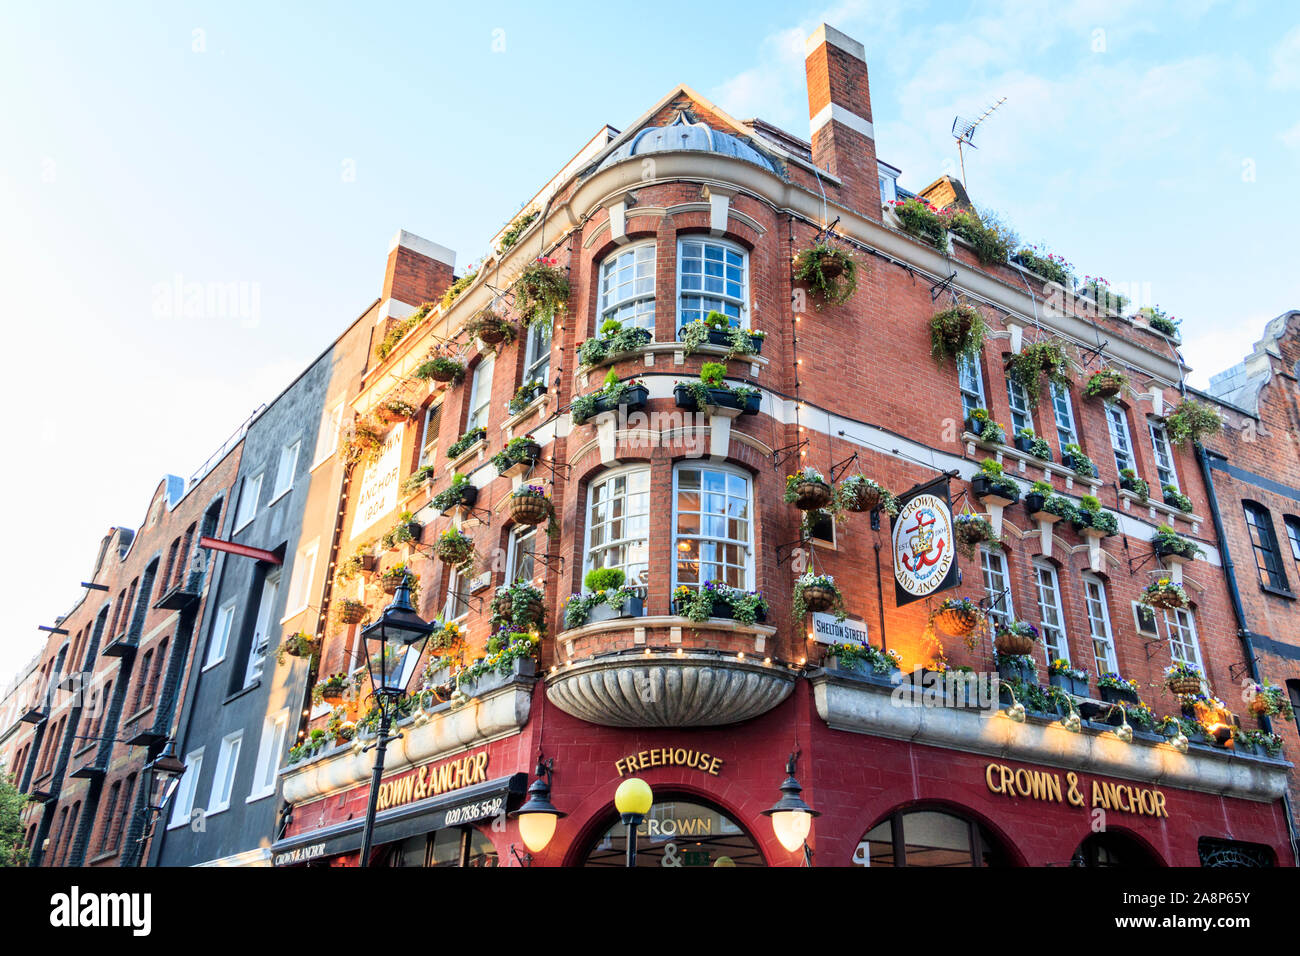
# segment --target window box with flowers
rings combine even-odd
[[[1012,262],[1042,278],[1067,288],[1073,288],[1073,267],[1064,258],[1031,245],[1026,245],[1017,250],[1011,258]]]
[[[959,208],[950,216],[949,227],[952,232],[970,244],[980,264],[987,266],[1007,263],[1009,255],[1019,240],[1012,230],[991,213],[980,214],[972,208],[968,209]]]
[[[530,677],[536,672],[535,661],[540,643],[540,635],[508,626],[499,630],[488,639],[485,649],[485,655],[456,672],[454,677],[459,695],[466,698],[479,696],[504,685],[518,677]]]
[[[1097,683],[1102,700],[1111,703],[1124,703],[1135,704],[1140,703],[1139,688],[1138,684],[1134,681],[1123,678],[1118,673],[1108,672],[1099,676]]]
[[[1004,507],[1017,503],[1020,498],[1019,484],[1012,478],[1003,473],[1003,466],[992,458],[981,462],[980,473],[972,477],[972,493],[983,504],[997,504]]]
[[[1062,464],[1073,471],[1080,477],[1089,478],[1096,478],[1098,474],[1096,466],[1092,460],[1084,453],[1079,445],[1072,443],[1065,446],[1062,456]]]
[[[570,287],[566,272],[558,267],[555,259],[539,258],[524,268],[514,286],[514,304],[526,326],[540,319],[548,319],[565,307],[570,291]]]
[[[1078,697],[1087,697],[1089,693],[1089,681],[1087,672],[1083,669],[1072,667],[1068,661],[1059,658],[1050,662],[1048,669],[1050,685],[1057,687],[1069,694]]]
[[[822,241],[812,247],[802,250],[793,257],[794,279],[831,305],[840,305],[848,301],[856,291],[858,264],[854,256],[845,250],[834,248]]]
[[[705,410],[710,416],[733,417],[737,415],[754,415],[758,413],[761,400],[760,389],[744,386],[731,386],[725,381],[726,367],[724,363],[707,362],[702,365],[699,380],[677,383],[674,389],[674,396],[677,407],[689,410]]]
[[[466,475],[454,473],[449,486],[430,499],[431,506],[444,516],[450,515],[454,513],[461,514],[474,507],[478,499],[479,490]]]
[[[1282,753],[1284,744],[1283,739],[1280,735],[1259,730],[1244,730],[1240,728],[1233,728],[1233,748],[1239,752],[1250,754],[1261,754],[1273,758],[1279,757]]]
[[[698,623],[713,618],[733,619],[742,624],[750,625],[765,622],[769,604],[761,593],[742,590],[716,581],[709,581],[698,589],[681,584],[673,591],[672,604],[674,613]]]
[[[454,462],[466,455],[479,444],[486,441],[487,432],[485,427],[479,427],[471,430],[462,435],[447,449],[447,460]]]
[[[413,376],[423,381],[433,381],[458,385],[464,380],[466,369],[464,362],[444,356],[435,356],[418,365],[413,372]]]
[[[1193,505],[1190,498],[1171,485],[1164,485],[1162,488],[1162,496],[1164,503],[1173,507],[1185,513],[1190,513],[1193,509]]]
[[[1005,427],[993,420],[987,409],[981,408],[974,408],[966,421],[966,427],[968,431],[980,438],[981,442],[992,445],[1001,444],[1005,439]]]
[[[572,595],[565,607],[564,624],[566,630],[614,619],[643,616],[644,612],[644,593],[640,588],[625,586],[625,573],[617,568],[593,568],[583,577],[584,593]]]
[[[995,665],[1000,677],[1003,681],[1018,684],[1015,691],[1019,697],[1022,688],[1027,687],[1037,688],[1037,663],[1032,654],[1020,655],[1004,654],[1000,652],[995,652]],[[1029,702],[1024,701],[1028,707]]]
[[[1149,498],[1149,485],[1144,479],[1140,478],[1132,468],[1125,468],[1120,473],[1120,483],[1122,488],[1133,493],[1141,503],[1146,504]]]
[[[553,516],[553,503],[542,486],[532,485],[521,485],[512,491],[508,504],[508,514],[513,522],[526,525],[537,525]]]
[[[834,498],[831,486],[817,469],[807,466],[796,473],[787,476],[783,498],[786,503],[794,504],[800,511],[812,511],[826,508]]]
[[[507,410],[511,416],[519,416],[528,410],[546,391],[546,385],[538,379],[533,379],[520,385],[507,403]]]
[[[611,361],[636,352],[651,342],[653,337],[650,330],[634,325],[626,325],[617,319],[611,318],[602,323],[598,335],[583,341],[577,350],[579,366],[590,367],[605,361]]]
[[[1049,462],[1053,461],[1050,447],[1046,439],[1038,436],[1029,428],[1022,428],[1015,434],[1015,447],[1019,450],[1041,460]]]
[[[514,324],[490,309],[484,309],[464,325],[464,332],[469,338],[478,340],[487,352],[510,344],[518,337],[518,329]]]
[[[1204,687],[1204,676],[1198,667],[1182,662],[1177,662],[1164,669],[1165,686],[1173,694],[1182,698],[1194,698],[1203,693]]]
[[[538,442],[531,437],[522,436],[511,439],[502,450],[491,458],[491,462],[496,468],[499,476],[506,477],[523,474],[530,470],[541,457],[541,448]]]
[[[1054,523],[1060,520],[1073,520],[1076,512],[1075,508],[1068,499],[1055,493],[1051,484],[1045,481],[1036,481],[1025,498],[1026,510],[1033,519],[1040,522]]]
[[[755,356],[761,354],[762,345],[767,333],[743,328],[724,313],[712,310],[703,318],[684,323],[677,334],[683,346],[683,354],[689,356],[697,352],[706,344],[727,349],[726,360],[742,356]]]
[[[1190,603],[1187,593],[1182,586],[1167,578],[1162,578],[1144,588],[1139,597],[1139,603],[1158,609],[1183,609],[1188,607]]]
[[[1118,533],[1118,520],[1114,514],[1103,508],[1099,500],[1093,495],[1084,495],[1071,518],[1075,531],[1086,537],[1106,537]]]
[[[891,515],[897,515],[899,508],[899,502],[894,494],[872,479],[860,474],[854,474],[843,478],[836,487],[834,495],[834,511],[862,513],[873,511],[878,508]]]
[[[378,560],[373,551],[375,541],[370,541],[357,546],[351,555],[339,563],[336,576],[339,581],[347,581],[353,579],[357,574],[373,572],[377,566]]]
[[[1181,341],[1179,330],[1180,321],[1157,306],[1143,306],[1136,311],[1145,319],[1149,327],[1177,343]]]
[[[1018,657],[1033,654],[1039,643],[1039,631],[1027,621],[1017,620],[999,620],[994,623],[994,643],[997,653],[1006,656]]]
[[[891,650],[883,651],[869,644],[838,642],[828,646],[825,657],[826,665],[847,672],[892,678],[895,673],[901,672],[901,660],[897,651]]]
[[[932,357],[938,366],[942,366],[945,360],[959,361],[962,357],[975,358],[982,350],[987,329],[979,309],[970,303],[964,301],[934,313],[929,321]]]
[[[614,370],[610,369],[601,388],[596,392],[575,397],[570,406],[571,417],[574,425],[581,425],[598,415],[625,409],[627,414],[643,410],[648,402],[648,389],[644,383],[638,380],[620,381]]]
[[[381,543],[385,550],[390,550],[402,544],[413,542],[418,542],[423,529],[422,525],[414,520],[414,515],[410,512],[402,512],[398,518],[398,522],[381,537]]]
[[[818,613],[832,612],[838,620],[844,620],[847,615],[843,600],[843,596],[832,576],[809,571],[800,576],[795,583],[792,596],[792,617],[798,626],[809,612]]]
[[[402,494],[408,498],[414,496],[416,492],[436,478],[436,469],[434,465],[425,465],[415,470],[402,482],[401,489]]]
[[[948,232],[952,215],[946,210],[940,210],[930,203],[916,197],[911,197],[904,200],[895,200],[890,202],[887,207],[897,219],[900,226],[904,231],[933,246],[941,252],[947,252],[949,248]]]
[[[1157,556],[1174,561],[1189,562],[1194,560],[1204,552],[1197,544],[1180,535],[1170,525],[1160,525],[1151,540],[1153,548]]]

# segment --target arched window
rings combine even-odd
[[[674,473],[673,539],[674,545],[674,586],[698,587],[710,581],[720,581],[735,588],[751,589],[753,580],[751,483],[748,476],[738,469],[717,465],[701,465],[693,463],[678,465]]]
[[[1072,856],[1071,865],[1078,867],[1153,867],[1162,865],[1148,848],[1135,838],[1118,831],[1092,833],[1082,841]]]
[[[599,273],[599,320],[596,331],[606,320],[614,319],[623,323],[625,327],[637,327],[654,331],[656,244],[651,241],[623,247],[607,256],[601,263]]]
[[[637,867],[692,867],[767,866],[756,843],[743,827],[717,807],[692,797],[657,796],[639,830],[637,849]],[[626,827],[616,818],[610,820],[608,826],[580,858],[579,865],[593,867],[621,867],[626,865]]]
[[[650,510],[650,470],[648,466],[634,466],[604,473],[589,485],[586,536],[586,568],[617,568],[624,571],[628,585],[644,587],[648,582],[648,545]]]
[[[678,288],[679,294],[678,327],[707,316],[710,311],[717,311],[727,315],[731,325],[748,328],[748,253],[733,244],[702,237],[682,238],[678,244]]]
[[[1000,866],[1010,865],[1006,854],[988,831],[977,822],[945,811],[935,810],[895,811],[868,831],[858,845],[853,861],[859,865],[892,867],[901,866],[952,867]]]

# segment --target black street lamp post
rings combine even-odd
[[[364,628],[361,635],[367,652],[367,666],[379,716],[378,738],[373,745],[376,755],[367,807],[359,865],[366,868],[369,864],[378,797],[384,766],[388,741],[401,736],[388,737],[392,718],[398,702],[407,694],[406,688],[420,660],[424,646],[436,626],[419,618],[410,602],[410,592],[407,578],[404,574],[391,602],[376,621]]]
[[[142,770],[142,792],[144,805],[141,809],[145,816],[143,831],[136,848],[136,866],[145,866],[145,848],[151,838],[157,819],[165,810],[187,768],[175,753],[175,741],[169,738],[162,749],[153,760],[147,763]],[[153,802],[155,788],[158,783],[162,784],[156,804]]]

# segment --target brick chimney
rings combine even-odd
[[[382,325],[387,319],[403,319],[425,302],[437,302],[453,281],[456,252],[404,230],[399,230],[390,245],[382,291],[378,322]]]
[[[822,23],[806,41],[806,68],[813,161],[843,181],[842,203],[873,220],[881,221],[880,193],[865,51],[863,45],[830,26]]]

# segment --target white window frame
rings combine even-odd
[[[1118,663],[1105,586],[1101,579],[1091,574],[1083,574],[1082,578],[1084,589],[1084,603],[1092,644],[1094,664],[1098,674],[1118,672]],[[1094,603],[1099,614],[1094,613]],[[1103,653],[1099,656],[1100,649]]]
[[[752,475],[739,468],[721,463],[711,463],[689,460],[675,465],[673,469],[671,547],[672,589],[683,583],[678,581],[677,557],[679,540],[693,540],[699,542],[712,542],[723,545],[740,545],[746,557],[744,579],[739,586],[745,590],[753,590],[755,578],[754,529],[754,491]],[[744,540],[703,534],[703,526],[697,534],[680,535],[678,502],[680,473],[685,470],[718,472],[726,475],[738,477],[745,483],[747,499],[746,536]],[[699,514],[702,520],[708,513],[703,510],[702,499]],[[701,575],[701,580],[692,586],[701,586],[708,580]],[[729,492],[724,492],[725,497],[730,497]]]
[[[979,354],[973,356],[962,354],[957,360],[959,391],[963,405],[964,419],[968,419],[976,408],[987,408],[982,377],[982,371]]]
[[[749,254],[744,248],[734,243],[698,234],[679,237],[677,244],[677,306],[676,327],[680,330],[687,322],[684,315],[687,311],[685,301],[688,297],[715,300],[715,304],[733,305],[738,308],[738,316],[728,316],[735,319],[740,328],[749,329]],[[723,250],[725,270],[725,256],[728,251],[741,257],[740,295],[686,289],[683,268],[684,259],[683,248],[686,243],[699,243],[706,247],[717,247]],[[702,302],[699,318],[705,317],[714,307],[704,307]],[[706,258],[702,249],[701,259]],[[716,310],[726,312],[725,308]]]
[[[1006,379],[1010,419],[1010,432],[1009,439],[1014,439],[1022,428],[1027,428],[1034,432],[1034,424],[1033,411],[1023,386],[1009,377]]]
[[[278,569],[264,578],[253,634],[250,643],[248,662],[245,675],[244,686],[248,687],[261,678],[270,643],[271,626],[273,619],[273,606],[278,601],[281,573]]]
[[[537,381],[544,386],[549,386],[551,352],[553,343],[553,322],[549,319],[535,321],[524,331],[525,345],[524,371],[521,380],[521,386]]]
[[[432,418],[435,414],[439,414],[439,432],[441,428],[441,411],[443,403],[439,401],[431,404],[426,408],[420,435],[420,453],[419,466],[423,467],[431,464],[436,455],[439,438],[438,433],[434,434],[431,453],[429,438],[429,429]]]
[[[309,608],[316,569],[319,550],[319,538],[313,540],[299,551],[294,561],[287,598],[285,614],[280,621],[282,625]]]
[[[338,447],[344,406],[344,399],[339,399],[333,406],[329,406],[323,411],[316,444],[315,459],[312,465],[313,470],[332,456]]]
[[[517,528],[509,537],[508,541],[505,583],[509,585],[519,580],[519,562],[521,554],[521,545],[526,538],[533,557],[533,574],[526,581],[531,584],[535,578],[537,569],[536,558],[537,526],[525,526]]]
[[[245,479],[236,516],[233,532],[237,533],[249,524],[256,517],[264,473],[259,473],[255,476]]]
[[[1126,415],[1123,408],[1115,402],[1107,402],[1104,407],[1106,420],[1117,470],[1121,472],[1126,469],[1135,467],[1133,445]]]
[[[233,626],[237,602],[232,599],[219,607],[210,633],[207,658],[204,666],[205,670],[219,664],[225,659]]]
[[[1078,432],[1074,417],[1071,396],[1068,387],[1052,381],[1049,386],[1059,446],[1063,453],[1068,444],[1078,444]]]
[[[1151,637],[1156,639],[1160,639],[1159,626],[1159,619],[1153,608],[1138,601],[1131,601],[1135,631],[1137,634]],[[1143,628],[1142,617],[1144,613],[1149,613],[1152,623],[1152,629]]]
[[[243,730],[241,729],[224,736],[215,769],[207,807],[205,813],[210,816],[228,809],[233,792],[238,769],[238,762],[242,749]]]
[[[449,571],[447,591],[443,611],[443,617],[446,622],[461,621],[467,617],[470,609],[468,582],[460,570],[452,567]],[[457,598],[457,584],[464,584],[464,607],[458,614],[454,614],[454,603]]]
[[[652,240],[626,245],[612,252],[601,261],[598,271],[598,320],[596,332],[611,317],[621,321],[625,327],[639,327],[654,333],[656,297],[655,285],[657,261],[656,242]],[[627,266],[631,266],[632,276],[630,283],[617,283],[615,289],[626,285],[629,291],[617,298],[611,297],[608,280],[611,273],[617,273]],[[645,277],[637,274],[647,260],[649,264],[649,291],[637,288]],[[648,260],[643,256],[649,251]]]
[[[1167,485],[1180,490],[1171,444],[1164,424],[1148,418],[1148,428],[1153,450],[1157,479],[1161,488]],[[1162,473],[1167,473],[1167,480]]]
[[[1193,665],[1204,673],[1198,636],[1193,613],[1190,608],[1176,608],[1164,610],[1165,625],[1172,659],[1176,662],[1181,662]],[[1190,659],[1180,653],[1180,648],[1190,648],[1192,655]]]
[[[647,524],[644,536],[628,537],[607,540],[598,546],[600,556],[615,546],[626,546],[644,540],[647,574],[651,561],[650,551],[651,541],[649,523],[652,512],[650,502],[652,489],[650,467],[646,464],[639,464],[611,469],[598,475],[589,482],[585,499],[584,544],[584,573],[592,568],[616,566],[627,572],[629,565],[609,565],[603,562],[598,564],[593,560],[597,553],[592,543],[592,501],[596,490],[605,484],[638,472],[643,472],[646,477],[646,491],[634,494],[644,494],[646,501],[645,517]],[[645,583],[628,574],[626,583],[630,586],[641,586]],[[629,516],[625,511],[623,516],[626,531]]]
[[[274,714],[269,715],[265,718],[250,792],[245,802],[251,803],[275,794],[277,787],[277,773],[287,734],[289,711],[285,708]]]
[[[466,421],[465,434],[487,426],[490,413],[490,405],[495,356],[489,355],[482,358],[475,367],[472,378],[468,413]]]
[[[277,467],[274,490],[269,505],[275,502],[292,490],[299,457],[301,450],[301,438],[282,446]]]
[[[1015,620],[1015,616],[1009,566],[1006,560],[1006,555],[1000,550],[981,545],[980,552],[981,583],[989,605],[988,615],[996,620],[1007,622]],[[991,579],[995,570],[1001,576],[1003,587],[995,590],[994,585]],[[996,569],[992,568],[993,563],[997,565]]]
[[[1058,658],[1070,663],[1071,657],[1059,580],[1055,567],[1044,561],[1033,561],[1032,565],[1034,572],[1034,581],[1040,617],[1040,633],[1048,662]],[[1049,615],[1055,615],[1056,623],[1048,623]]]
[[[204,748],[200,747],[186,754],[184,761],[185,770],[178,784],[167,829],[172,829],[189,823],[197,790],[199,778],[201,777]]]

